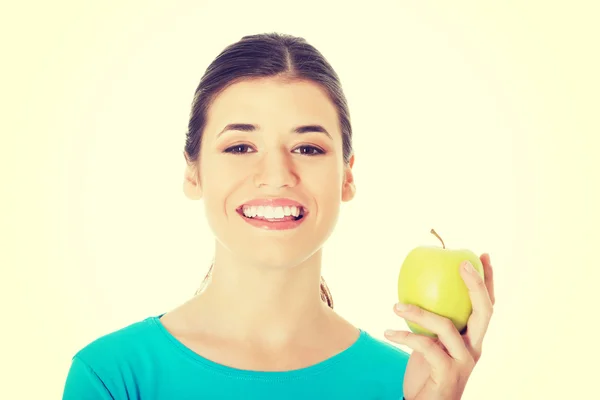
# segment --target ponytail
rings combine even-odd
[[[321,300],[326,303],[329,307],[333,309],[333,301],[331,293],[323,277],[321,275],[320,282],[320,290]],[[200,294],[204,289],[209,282],[212,276],[213,264],[211,264],[210,268],[201,285],[199,289],[195,293],[195,295]]]
[[[333,308],[333,299],[329,289],[323,277],[321,275],[320,282],[320,288],[321,298],[332,310]]]

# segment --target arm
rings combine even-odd
[[[90,366],[76,356],[73,360],[67,376],[62,399],[65,400],[115,400],[103,382]]]

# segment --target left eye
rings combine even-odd
[[[295,152],[299,152],[299,154],[311,156],[322,154],[324,154],[324,151],[319,148],[312,146],[304,145],[306,146],[300,146],[293,151]]]

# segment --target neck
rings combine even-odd
[[[300,265],[289,267],[275,268],[256,265],[235,258],[223,251],[217,251],[213,267],[211,279],[204,291],[195,298],[195,315],[211,333],[230,338],[278,345],[327,329],[326,324],[332,317],[331,309],[320,299],[321,249]]]

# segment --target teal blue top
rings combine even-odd
[[[361,329],[359,339],[345,350],[317,364],[304,368],[289,371],[267,372],[242,370],[229,367],[210,361],[191,350],[169,333],[160,320],[160,316],[153,316],[137,322],[92,341],[74,355],[64,389],[63,400],[76,400],[141,399],[145,400],[256,399],[320,399],[401,400],[403,396],[403,381],[409,354],[389,343],[377,340]]]

